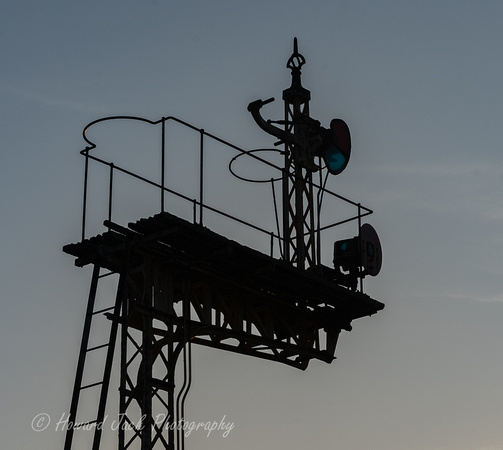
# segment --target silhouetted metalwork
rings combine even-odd
[[[344,170],[349,160],[351,145],[351,141],[348,126],[340,119],[332,120],[330,129],[326,129],[316,120],[310,117],[309,111],[310,91],[303,87],[301,81],[301,69],[306,60],[298,51],[297,39],[295,37],[293,53],[287,63],[287,68],[291,69],[292,81],[290,88],[283,91],[285,118],[279,121],[264,120],[260,112],[261,107],[275,100],[271,98],[265,101],[259,100],[250,103],[248,108],[257,124],[266,132],[278,138],[284,145],[284,168],[282,176],[283,220],[282,232],[283,246],[283,258],[301,269],[311,268],[321,264],[320,238],[316,231],[319,226],[319,216],[322,204],[323,189],[313,183],[313,173],[321,169],[317,160],[324,160],[328,173],[337,174]],[[284,124],[284,129],[277,127],[273,123]],[[315,198],[315,190],[318,190],[317,202]]]
[[[357,280],[367,274],[375,275],[380,267],[380,247],[369,229],[360,223],[372,211],[325,188],[319,164],[315,163],[326,129],[309,117],[310,92],[301,86],[300,70],[306,59],[298,53],[296,39],[293,53],[286,66],[292,70],[292,86],[283,92],[285,118],[282,129],[263,119],[259,111],[268,101],[254,101],[248,107],[259,126],[284,143],[284,167],[278,167],[260,156],[260,150],[245,150],[174,117],[166,117],[156,121],[130,116],[108,117],[93,122],[84,129],[84,138],[89,145],[80,153],[86,158],[81,242],[64,246],[65,252],[76,257],[76,266],[94,266],[70,411],[69,421],[80,426],[69,426],[64,450],[72,449],[75,432],[85,427],[92,429],[93,441],[87,447],[100,449],[116,350],[119,354],[119,384],[117,440],[119,449],[184,449],[183,431],[177,425],[185,420],[184,403],[192,382],[191,345],[196,344],[274,361],[304,370],[312,359],[332,363],[340,330],[351,330],[351,321],[378,312],[385,306],[358,289]],[[242,180],[254,181],[236,174],[232,166],[238,157],[250,157],[277,171],[278,175],[264,182],[271,184],[275,205],[276,231],[254,224],[207,204],[205,198],[205,167],[205,145],[208,140],[232,152],[228,168]],[[88,129],[99,123],[124,120],[141,122],[160,130],[160,180],[153,180],[94,154],[95,145],[87,136]],[[169,151],[165,146],[168,124],[177,124],[199,136],[198,199],[168,187],[166,168]],[[152,187],[158,192],[160,204],[156,214],[121,225],[113,219],[116,174],[123,175]],[[103,233],[87,238],[91,163],[108,169],[108,204]],[[205,227],[205,213],[211,213],[258,233],[270,243],[269,255],[241,244]],[[339,245],[335,268],[321,265],[321,233],[348,222],[355,222],[364,235]],[[353,215],[325,225],[321,224],[320,213],[323,196],[342,202],[356,210]],[[111,278],[116,282],[115,299],[103,308],[95,309],[99,281]],[[102,352],[102,374],[98,380],[86,383],[83,376],[90,356]],[[96,345],[90,341],[94,322],[103,315],[109,319],[106,340]],[[80,399],[93,391],[96,417],[84,421],[78,416]],[[169,204],[175,198],[192,205],[192,221],[169,212]],[[282,185],[282,210],[278,212],[275,186]],[[183,362],[181,385],[177,385],[176,370],[179,359]],[[313,181],[313,172],[321,175],[318,183]],[[279,248],[280,258],[273,257],[275,248]],[[347,150],[347,139],[339,147]],[[365,260],[361,256],[362,244],[365,248]]]

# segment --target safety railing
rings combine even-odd
[[[107,218],[111,223],[115,218],[115,199],[117,195],[116,179],[119,174],[136,180],[155,189],[158,193],[158,200],[153,199],[151,213],[170,211],[168,198],[177,199],[190,205],[192,223],[206,225],[206,216],[210,213],[222,219],[232,221],[235,225],[254,231],[267,238],[270,256],[274,256],[274,249],[278,248],[281,255],[284,244],[279,221],[277,191],[276,184],[282,181],[284,168],[258,155],[264,149],[246,150],[179,119],[173,116],[165,117],[155,121],[135,116],[110,116],[93,121],[84,128],[83,136],[88,145],[80,152],[85,158],[84,185],[81,239],[85,240],[87,236],[88,221],[97,219],[94,214],[91,218],[89,192],[93,178],[91,170],[92,163],[108,168],[107,182],[100,181],[102,190],[106,184],[107,211],[105,217],[101,217],[101,223]],[[253,181],[237,175],[230,166],[239,156],[247,156],[274,172],[275,176],[262,181],[271,186],[274,214],[268,216],[267,225],[255,223],[234,213],[226,211],[212,203],[206,197],[207,188],[215,184],[225,184],[221,179],[222,168],[209,167],[215,153],[215,144],[231,152],[225,159],[229,162],[227,173],[233,174],[234,179]],[[116,159],[120,154],[108,158],[99,154],[99,144],[94,143],[89,136],[90,129],[99,124],[113,121],[132,121],[160,128],[160,148],[158,152],[158,173],[154,175],[143,175],[122,164],[118,164]],[[326,182],[320,173],[318,182],[313,182],[313,186],[317,192],[316,198],[317,220],[316,232],[319,247],[322,233],[349,222],[357,222],[359,228],[363,217],[372,214],[371,210],[326,188]],[[175,172],[177,160],[172,157],[173,146],[185,146],[181,142],[170,145],[167,142],[170,134],[167,128],[172,124],[176,124],[182,127],[186,132],[198,134],[197,152],[197,176],[193,177],[198,186],[190,189],[191,193],[184,192],[183,182],[177,188],[170,181],[170,176],[167,172],[168,167]],[[353,212],[347,211],[346,217],[336,221],[332,220],[322,223],[322,204],[330,200],[341,202],[348,207],[353,208]],[[234,187],[225,185],[222,192],[229,193]],[[255,215],[263,220],[267,215],[260,212]],[[224,204],[227,199],[214,195],[213,202],[220,197]],[[145,158],[138,153],[137,158],[141,159]],[[212,177],[208,176],[208,171],[212,171]],[[269,222],[272,215],[274,224]],[[251,209],[244,206],[243,210]],[[232,203],[227,201],[227,207]]]

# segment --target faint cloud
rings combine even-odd
[[[501,450],[503,449],[503,445],[496,445],[492,446],[481,446],[483,447],[476,446],[478,447],[473,447],[473,450]],[[442,447],[435,449],[438,450],[459,450],[459,447],[447,446],[449,447]]]
[[[72,110],[95,114],[103,113],[106,109],[104,105],[97,105],[70,99],[65,99],[47,95],[37,92],[33,92],[28,89],[10,85],[3,80],[0,80],[0,93],[4,95],[9,95],[13,97],[44,105],[45,106]]]
[[[474,301],[488,303],[503,303],[503,293],[501,294],[480,296],[482,295],[476,294],[478,295],[458,294],[447,294],[446,296],[454,300],[470,301]]]
[[[449,164],[437,162],[430,164],[417,164],[415,161],[407,164],[390,164],[378,166],[373,166],[369,169],[374,173],[379,173],[389,175],[413,176],[418,175],[430,177],[442,177],[440,178],[484,176],[490,174],[498,177],[503,181],[503,167],[488,159],[484,161],[479,160],[476,162],[472,161],[468,161],[464,163],[459,162]]]
[[[475,218],[492,221],[503,220],[503,203],[501,195],[503,188],[503,165],[498,158],[486,158],[485,160],[458,162],[450,164],[437,162],[430,164],[416,164],[412,161],[408,164],[401,164],[374,166],[368,169],[372,174],[386,180],[386,184],[390,189],[381,189],[381,195],[387,202],[406,202],[414,205],[415,209],[438,214],[457,214],[461,213],[467,218]]]

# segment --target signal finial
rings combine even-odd
[[[298,42],[296,36],[294,39],[294,49],[292,54],[287,62],[287,68],[290,68],[292,71],[292,76],[294,73],[294,71],[298,71],[300,77],[300,69],[306,62],[306,61],[303,55],[301,55],[298,51]]]
[[[301,68],[306,62],[305,57],[298,52],[298,44],[296,36],[294,39],[294,50],[287,62],[287,68],[291,69],[292,81],[291,87],[287,89],[283,92],[283,100],[292,103],[300,100],[302,103],[310,101],[310,91],[304,88],[301,83]]]

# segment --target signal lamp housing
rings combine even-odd
[[[360,231],[359,235],[352,238],[334,242],[334,267],[340,274],[336,281],[352,289],[356,288],[357,278],[368,275],[375,276],[380,272],[382,264],[382,248],[377,234],[374,228],[369,224],[365,224],[360,227]]]
[[[351,138],[349,129],[346,123],[341,119],[333,119],[330,124],[330,129],[325,129],[322,138],[322,143],[317,152],[318,155],[323,159],[328,170],[331,174],[336,175],[342,172],[346,167],[349,161],[351,150]]]

